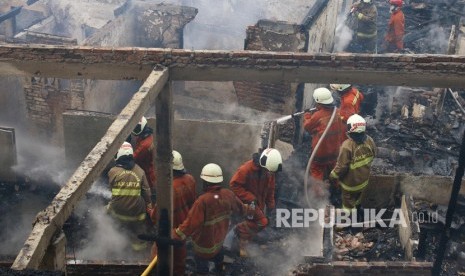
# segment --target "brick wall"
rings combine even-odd
[[[251,82],[234,82],[237,98],[240,105],[266,112],[271,112],[279,114],[292,114],[295,109],[296,98],[295,95],[297,86],[290,83],[273,83]],[[249,26],[246,33],[245,46],[246,50],[264,51],[299,52],[303,52],[305,44],[305,35],[301,30],[300,25],[287,23],[279,21],[261,20],[254,26]],[[292,142],[293,138],[294,126],[293,122],[289,121],[286,126],[281,128],[279,138],[287,142]]]
[[[24,86],[24,90],[26,101],[26,107],[27,117],[34,127],[32,131],[43,138],[50,139],[56,143],[61,144],[63,140],[62,121],[62,113],[68,109],[82,109],[84,100],[84,95],[83,80],[78,80],[66,81],[54,78],[47,78],[34,77],[26,79]]]
[[[254,26],[248,27],[245,45],[245,50],[270,51],[303,52],[305,43],[305,34],[301,32],[299,25],[277,21],[261,20]],[[280,114],[289,114],[294,111],[295,101],[295,92],[294,87],[289,83],[271,83],[249,82],[233,82],[235,87],[239,104],[262,111],[268,111]]]
[[[336,262],[319,264],[311,264],[300,267],[299,271],[297,271],[292,275],[297,275],[301,276],[305,275],[310,276],[329,276],[352,275],[361,275],[392,276],[396,275],[399,276],[430,276],[431,274],[432,263],[428,262],[347,262],[340,261]]]

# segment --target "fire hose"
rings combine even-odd
[[[321,143],[324,139],[328,131],[334,120],[336,114],[337,108],[335,105],[331,117],[323,133],[318,142],[313,150],[308,162],[307,165],[304,177],[304,187],[306,200],[308,205],[311,206],[308,193],[308,180],[309,172],[311,164],[312,163],[316,153]]]
[[[156,264],[158,259],[158,256],[155,256],[152,260],[148,266],[141,275],[141,276],[145,276],[150,275],[148,274],[152,271]]]

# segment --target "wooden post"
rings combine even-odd
[[[171,238],[171,234],[173,215],[172,165],[172,132],[173,114],[172,91],[172,84],[168,83],[156,99],[156,136],[157,141],[156,152],[157,182],[157,203],[160,220],[159,223],[159,234],[160,238]],[[163,245],[158,244],[158,263],[157,267],[158,275],[162,276],[169,275],[173,275],[173,254],[171,246]]]

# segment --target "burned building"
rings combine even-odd
[[[69,253],[84,243],[92,245],[98,238],[71,236],[60,231],[81,218],[103,220],[100,213],[83,206],[82,199],[103,201],[108,194],[98,180],[118,148],[144,113],[157,117],[148,123],[156,128],[158,169],[166,183],[171,183],[169,162],[172,147],[185,152],[186,165],[197,176],[202,164],[214,159],[226,169],[225,179],[260,146],[263,124],[311,105],[311,91],[318,86],[336,82],[368,85],[364,90],[376,95],[373,111],[365,114],[371,116],[372,133],[382,150],[375,166],[367,201],[377,207],[400,206],[408,213],[407,196],[440,204],[448,204],[463,123],[459,89],[464,86],[461,56],[439,54],[369,55],[332,52],[337,18],[350,1],[315,1],[306,5],[297,0],[295,8],[307,7],[299,11],[298,22],[262,18],[243,31],[246,51],[190,50],[184,33],[192,29],[205,34],[211,29],[237,40],[237,33],[224,31],[225,24],[211,25],[194,19],[202,13],[201,6],[183,2],[182,7],[171,4],[154,4],[144,1],[93,1],[78,7],[90,12],[76,12],[76,1],[18,1],[21,12],[12,9],[3,33],[5,45],[0,46],[0,68],[6,88],[1,94],[2,120],[8,150],[3,167],[14,168],[2,174],[2,187],[5,195],[26,195],[26,190],[33,188],[31,196],[46,182],[55,184],[36,210],[27,209],[26,221],[33,220],[36,212],[45,207],[35,218],[33,229],[24,246],[24,236],[14,254],[14,269],[66,269],[69,274],[115,272],[122,265],[116,262],[105,267],[99,261],[100,251]],[[323,229],[311,229],[319,237],[307,245],[317,253],[298,251],[297,263],[290,263],[297,274],[378,273],[427,275],[432,266],[431,260],[421,262],[416,259],[415,238],[410,227],[398,230],[402,256],[390,264],[389,260],[323,259],[327,246]],[[290,160],[299,154],[300,161],[288,167],[286,174],[293,175],[295,180],[283,179],[280,198],[284,204],[299,204],[300,180],[307,153],[298,148],[303,136],[297,118],[278,128],[279,143]],[[295,240],[280,239],[272,246],[293,249],[304,240],[297,235]],[[144,261],[124,265],[126,274],[140,273],[148,263]],[[159,191],[167,196],[158,203],[169,210],[171,189],[167,186]],[[233,11],[239,7],[237,1],[229,1],[221,8]],[[81,225],[82,234],[101,225]],[[269,259],[276,261],[289,252],[283,250]],[[462,40],[459,34],[447,41],[452,44]],[[21,155],[28,143],[31,147],[29,155]],[[47,141],[46,146],[40,147],[35,139]],[[23,208],[17,208],[18,216],[26,213]],[[44,163],[47,170],[35,170]],[[457,54],[463,48],[457,43]],[[75,217],[67,220],[75,209]],[[8,267],[13,260],[6,258]],[[16,227],[10,219],[8,226]],[[378,85],[398,86],[386,88]]]

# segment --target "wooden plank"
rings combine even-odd
[[[149,76],[142,86],[117,117],[104,136],[91,151],[56,196],[48,207],[37,215],[32,231],[18,255],[13,263],[12,268],[17,270],[30,269],[37,269],[41,263],[46,250],[54,234],[61,229],[64,223],[71,214],[74,208],[90,188],[94,181],[100,176],[107,164],[111,161],[118,149],[139,121],[141,117],[150,107],[153,102],[168,80],[168,70],[165,69],[157,71],[153,71]]]
[[[283,52],[190,50],[143,48],[116,48],[76,46],[16,45],[0,45],[0,74],[7,75],[21,74],[26,75],[36,75],[72,79],[76,78],[99,79],[143,79],[154,66],[160,65],[170,68],[170,80],[201,81],[246,81],[308,83],[330,83],[334,82],[368,84],[414,86],[452,87],[456,88],[465,87],[465,57],[456,55],[418,54],[363,54],[341,53],[301,53]]]
[[[11,128],[0,127],[0,181],[5,182],[16,182],[17,178],[16,179],[16,174],[13,168],[17,163],[16,139],[15,138],[15,129]]]
[[[173,217],[173,198],[172,175],[172,144],[173,120],[172,85],[170,84],[165,87],[156,100],[156,130],[157,144],[156,148],[157,180],[157,195],[158,193],[157,202],[158,209],[161,219],[159,225],[159,235],[163,238],[171,238],[171,233]],[[158,247],[158,263],[157,265],[158,275],[173,275],[173,253],[171,247]],[[164,211],[167,216],[167,221],[162,221]]]

